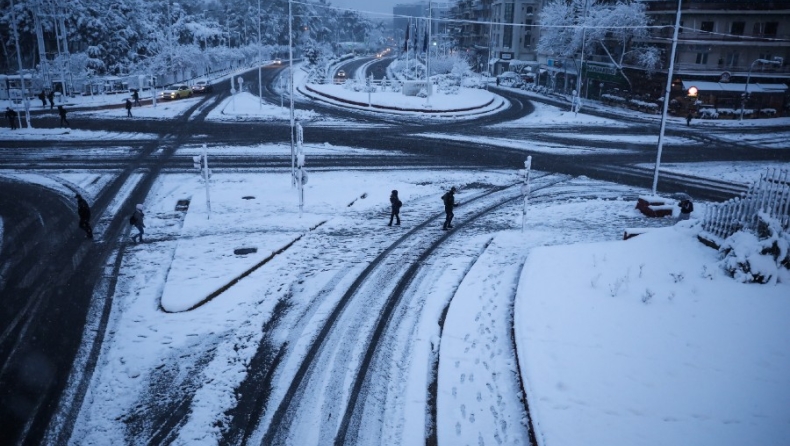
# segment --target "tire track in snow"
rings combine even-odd
[[[438,227],[440,214],[434,214],[392,244],[371,262],[351,285],[327,318],[306,352],[286,392],[267,425],[261,444],[272,445],[294,440],[289,437],[289,427],[301,425],[293,420],[299,417],[310,418],[300,412],[300,403],[324,409],[319,424],[318,431],[323,444],[335,435],[343,424],[342,432],[346,432],[352,411],[346,408],[354,406],[353,401],[348,405],[344,403],[358,393],[365,374],[356,372],[356,361],[363,355],[367,357],[360,366],[363,370],[369,363],[381,334],[381,330],[400,296],[394,290],[408,283],[417,267],[404,268],[403,264],[414,265],[420,261],[413,252],[422,252],[444,241],[449,233],[437,237],[435,223]],[[469,206],[493,193],[505,189],[500,187],[470,199],[463,204]],[[319,376],[329,370],[329,377]],[[400,270],[393,273],[392,265]],[[338,420],[338,412],[343,414],[342,419]],[[375,320],[369,315],[379,315]],[[325,392],[333,394],[327,398]]]

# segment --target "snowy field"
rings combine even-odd
[[[634,209],[636,197],[647,191],[580,178],[566,178],[543,192],[536,190],[522,231],[521,209],[517,201],[492,211],[479,221],[450,235],[441,249],[428,258],[409,292],[416,298],[402,316],[409,322],[387,345],[401,357],[373,385],[385,390],[386,411],[361,438],[405,445],[422,443],[427,430],[425,410],[431,358],[438,354],[436,436],[441,445],[527,444],[526,415],[519,375],[523,380],[539,445],[785,444],[790,435],[790,326],[783,318],[790,313],[790,274],[782,272],[778,284],[745,286],[723,274],[717,252],[698,243],[696,218],[708,204],[697,201],[691,221],[675,224],[675,218],[647,219]],[[440,234],[441,194],[451,186],[459,186],[457,222],[470,213],[463,203],[494,187],[519,184],[518,171],[392,171],[311,171],[302,211],[287,172],[215,172],[210,183],[211,211],[207,206],[205,185],[197,175],[162,174],[144,203],[147,242],[135,245],[126,235],[120,240],[103,240],[103,230],[119,203],[95,219],[98,242],[117,242],[123,258],[105,343],[70,442],[75,445],[125,444],[129,438],[151,438],[150,414],[175,411],[159,397],[164,392],[189,404],[189,416],[171,438],[173,445],[215,445],[238,397],[236,392],[258,347],[266,341],[294,345],[280,370],[265,417],[277,404],[304,351],[338,297],[361,271],[396,239],[431,218]],[[90,203],[117,172],[72,172],[55,175],[1,170],[0,175],[40,184],[69,196],[79,189]],[[283,107],[262,104],[244,92],[215,106],[209,120],[287,120]],[[776,163],[698,163],[662,166],[664,170],[748,183]],[[535,114],[507,125],[521,127],[577,124],[606,125],[612,121],[537,104]],[[129,138],[124,134],[72,130],[66,135],[33,129],[12,132],[0,129],[0,138]],[[167,119],[181,114],[198,99],[134,108],[135,116]],[[254,147],[212,147],[210,154],[289,153],[285,144]],[[494,144],[552,153],[607,152],[593,147],[563,152],[561,147],[524,146],[523,141],[497,140]],[[391,189],[400,191],[402,227],[386,227]],[[312,140],[306,156],[325,153],[369,153],[363,148],[334,147]],[[124,109],[74,112],[75,120],[96,116],[126,118]],[[631,240],[621,241],[624,228],[656,228]],[[304,444],[325,444],[314,432],[302,432]],[[97,320],[91,320],[84,336],[90,343]],[[319,122],[324,118],[306,111],[304,121]],[[180,155],[198,154],[196,146],[180,148]],[[322,401],[312,410],[318,410],[338,402]],[[460,136],[434,133],[431,138],[455,138]],[[124,191],[140,178],[133,176]]]

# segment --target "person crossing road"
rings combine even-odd
[[[443,225],[443,230],[453,229],[453,227],[451,223],[454,216],[453,208],[457,205],[455,201],[454,194],[456,192],[456,188],[453,186],[449,191],[442,196],[442,199],[444,203],[445,213],[446,214],[445,221]]]
[[[91,227],[90,222],[91,213],[90,208],[86,200],[78,193],[76,197],[78,205],[79,227],[86,232],[86,237],[89,239],[93,239],[93,232]]]

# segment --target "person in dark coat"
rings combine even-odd
[[[692,121],[693,117],[691,112],[689,112],[686,118],[687,124],[687,126],[690,126],[690,122]]]
[[[392,190],[390,198],[391,206],[391,214],[388,226],[391,226],[393,222],[393,218],[396,218],[396,226],[401,224],[399,213],[402,203],[399,199],[397,190]]]
[[[65,123],[65,127],[70,127],[70,125],[66,118],[66,114],[67,112],[63,106],[59,104],[58,109],[58,110],[60,117],[60,126],[63,127]]]
[[[679,202],[678,206],[680,207],[680,213],[679,220],[686,220],[690,219],[690,215],[694,210],[692,201],[689,197],[685,197]]]
[[[51,111],[54,107],[54,91],[50,91],[47,97],[50,105],[50,106]]]
[[[142,204],[137,204],[135,211],[132,216],[130,221],[132,225],[136,227],[139,233],[131,237],[133,241],[143,243],[144,227],[144,215],[143,208]]]
[[[46,106],[46,93],[42,90],[38,96],[38,97],[42,102],[42,108],[45,108]]]
[[[127,98],[125,102],[125,107],[127,111],[127,117],[133,117],[131,112],[132,106],[132,102]]]
[[[444,204],[446,216],[445,221],[443,226],[443,230],[453,229],[453,227],[451,223],[454,216],[453,209],[456,205],[454,194],[457,189],[453,186],[447,193],[442,196]]]
[[[80,194],[76,194],[76,197],[78,205],[79,225],[80,229],[84,230],[88,239],[93,239],[93,233],[91,228],[90,223],[91,212],[88,204]]]
[[[140,100],[139,97],[139,93],[137,89],[136,88],[133,92],[132,97],[134,101],[134,106],[141,106]]]
[[[7,107],[5,114],[6,118],[8,119],[11,130],[15,130],[17,127],[17,112],[9,107]]]

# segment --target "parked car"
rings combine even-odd
[[[167,88],[160,94],[160,98],[165,99],[175,99],[188,98],[193,96],[193,90],[189,86],[185,85],[174,85]]]
[[[513,72],[508,71],[501,74],[497,76],[498,84],[509,87],[518,88],[524,85],[524,81],[522,77],[518,74]]]
[[[212,85],[207,82],[209,81],[202,80],[201,81],[197,81],[192,87],[192,92],[195,94],[205,93],[209,93],[213,91]]]
[[[282,64],[282,60],[279,58],[277,58],[273,60],[273,65],[280,65]]]

